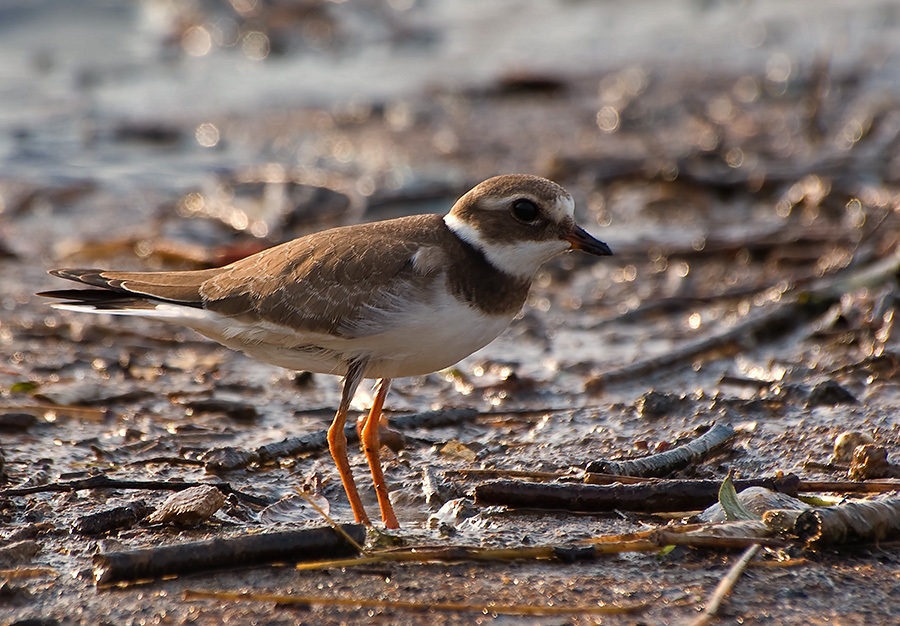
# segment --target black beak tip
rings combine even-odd
[[[600,256],[612,256],[613,253],[610,247],[605,243],[598,240],[596,245],[594,249],[590,250],[591,253]]]
[[[574,249],[581,250],[587,253],[597,256],[609,256],[613,255],[611,248],[605,243],[595,238],[580,227],[576,227],[574,231],[566,238]]]

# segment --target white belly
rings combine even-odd
[[[488,344],[506,329],[514,316],[489,316],[461,302],[442,290],[430,304],[411,303],[402,311],[396,312],[396,323],[388,330],[357,338],[343,338],[317,333],[302,333],[290,328],[267,323],[248,324],[210,312],[193,309],[188,317],[176,320],[231,348],[263,361],[290,369],[341,375],[346,374],[346,362],[358,358],[369,358],[369,364],[365,373],[366,378],[389,378],[427,374],[450,366]]]

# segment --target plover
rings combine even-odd
[[[139,316],[180,324],[257,359],[286,368],[343,376],[341,399],[328,433],[329,447],[357,522],[369,524],[350,469],[344,427],[351,399],[363,378],[377,378],[373,405],[362,425],[361,437],[385,527],[398,528],[380,463],[378,424],[392,378],[427,374],[450,366],[489,343],[504,331],[524,304],[531,283],[541,263],[574,248],[599,256],[611,254],[610,248],[574,223],[574,198],[555,182],[529,175],[503,175],[486,180],[463,195],[446,215],[419,215],[331,229],[286,242],[220,268],[192,271],[133,272],[90,269],[55,269],[51,273],[95,288],[52,291],[39,294],[63,300],[53,306],[74,311]]]

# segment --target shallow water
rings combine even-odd
[[[91,0],[77,3],[8,1],[0,10],[0,165],[3,177],[53,184],[86,179],[120,190],[149,186],[182,191],[216,170],[292,156],[260,153],[249,129],[230,132],[226,121],[232,116],[256,116],[299,106],[342,110],[372,102],[407,102],[436,91],[483,86],[509,75],[592,75],[628,66],[678,69],[707,74],[764,71],[772,80],[783,81],[810,64],[824,62],[839,72],[866,66],[862,79],[876,89],[900,89],[897,43],[900,39],[900,8],[891,1],[756,2],[738,3],[691,0],[629,3],[507,0],[488,3],[472,0],[444,3],[406,1],[345,3],[324,2],[310,14],[270,11],[256,15],[200,3],[174,3],[158,0],[127,3]],[[116,131],[126,124],[157,126],[176,134],[175,144],[117,140]],[[222,123],[222,140],[212,148],[201,148],[192,132],[205,122]],[[245,41],[256,33],[282,41],[264,56]]]

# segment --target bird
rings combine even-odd
[[[87,288],[46,291],[38,295],[59,299],[53,306],[63,310],[144,317],[178,324],[261,361],[289,369],[342,376],[340,402],[327,433],[328,444],[356,522],[371,526],[351,471],[344,428],[351,401],[362,379],[376,379],[373,405],[362,423],[360,439],[372,476],[383,524],[388,529],[399,528],[381,465],[378,427],[386,397],[394,378],[424,375],[450,367],[494,340],[508,327],[525,303],[533,279],[543,263],[572,249],[598,256],[612,255],[611,249],[574,222],[574,198],[559,184],[535,175],[507,174],[486,179],[461,196],[446,215],[423,214],[337,227],[293,239],[219,268],[170,271],[111,271],[99,269],[52,269],[50,274],[84,284]]]

